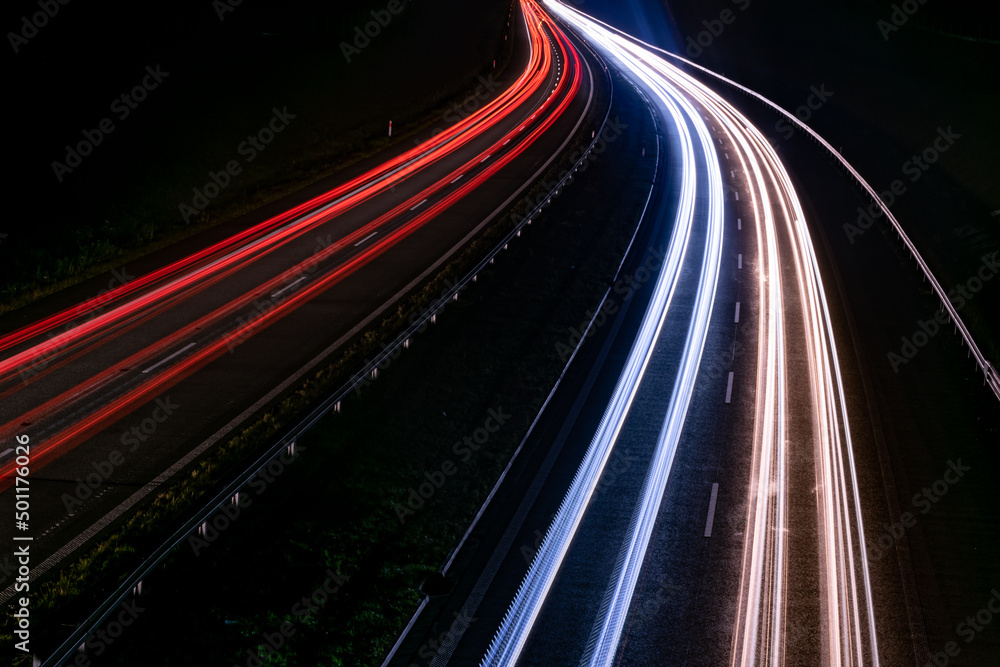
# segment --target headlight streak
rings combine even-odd
[[[601,476],[643,376],[660,333],[680,276],[680,268],[686,253],[692,228],[696,187],[695,174],[695,157],[691,138],[677,105],[670,103],[664,106],[672,116],[680,136],[682,168],[679,201],[671,237],[662,270],[656,281],[650,302],[609,403],[592,440],[561,504],[541,543],[515,596],[480,665],[510,665],[516,662],[579,525],[587,505]]]
[[[757,404],[751,486],[739,614],[731,659],[733,666],[765,664],[775,667],[785,664],[785,591],[788,574],[785,551],[786,517],[786,424],[788,419],[785,368],[785,320],[777,218],[784,220],[785,245],[791,246],[797,287],[805,328],[819,503],[820,559],[824,573],[821,581],[824,664],[879,665],[878,647],[859,496],[845,396],[828,303],[802,208],[785,168],[763,135],[727,102],[700,83],[620,35],[598,30],[587,16],[549,0],[549,7],[607,50],[650,87],[648,67],[634,66],[637,58],[685,91],[715,117],[732,143],[740,147],[737,156],[751,180],[751,207],[755,215],[761,269],[758,274],[763,317],[760,326]],[[642,501],[617,582],[611,585],[616,591],[599,622],[601,630],[588,664],[608,665],[614,657],[623,619],[634,589],[630,569],[642,566],[644,512],[660,503],[652,481],[669,468],[670,453],[663,446],[680,384],[675,389]],[[494,652],[515,609],[513,605],[482,664],[511,664],[517,659],[497,660]],[[773,208],[768,189],[777,193],[777,213]],[[531,571],[514,604],[522,599]]]
[[[744,617],[743,650],[733,656],[733,665],[784,664],[784,588],[787,575],[784,536],[788,529],[785,516],[785,422],[787,418],[783,361],[785,344],[780,264],[774,226],[778,217],[785,221],[787,237],[791,239],[799,292],[806,323],[815,443],[818,462],[817,478],[821,499],[820,525],[826,586],[824,593],[828,664],[878,664],[878,648],[867,563],[864,557],[864,534],[844,392],[827,301],[803,210],[786,170],[763,135],[720,97],[706,90],[720,112],[715,114],[748,157],[762,206],[764,228],[768,279],[761,282],[766,286],[768,323],[765,331],[767,356],[763,364],[764,391],[757,392],[778,403],[757,408],[766,414],[759,442],[765,449],[759,470],[754,540],[750,565],[744,569],[751,588]],[[769,181],[779,195],[780,215],[775,217],[765,186]],[[769,642],[757,645],[756,616],[768,628]],[[769,587],[771,591],[770,607],[757,607]],[[769,466],[767,446],[773,447],[774,467]],[[692,95],[702,86],[690,78]],[[773,540],[773,548],[763,549],[766,539]],[[761,536],[768,525],[773,535]],[[848,472],[844,468],[845,448]],[[864,617],[859,605],[866,606]],[[770,423],[772,413],[777,423]]]
[[[882,200],[878,193],[858,171],[824,138],[795,115],[759,93],[701,65],[669,51],[629,35],[600,20],[588,17],[592,21],[652,51],[657,52],[701,71],[749,95],[797,126],[827,150],[854,178],[878,205],[938,296],[942,309],[948,312],[949,317],[968,348],[977,366],[983,372],[984,382],[1000,400],[1000,373],[984,355],[977,344],[935,275],[890,209]]]
[[[590,641],[584,664],[607,667],[612,664],[660,507],[693,392],[712,314],[721,263],[723,232],[724,190],[714,142],[701,116],[687,98],[664,78],[660,77],[640,60],[630,57],[603,35],[592,31],[569,15],[563,16],[598,44],[615,55],[646,83],[674,120],[683,119],[676,109],[678,104],[696,130],[708,169],[708,225],[697,294],[685,341],[680,367],[649,471],[644,481],[641,498],[631,523],[632,529],[623,549],[607,598],[607,606],[602,609],[595,635]]]
[[[783,626],[785,490],[784,464],[784,384],[783,332],[778,265],[773,263],[768,281],[761,272],[761,294],[767,294],[772,307],[760,309],[767,314],[768,335],[759,339],[768,346],[761,350],[761,393],[767,398],[759,403],[754,447],[757,474],[757,510],[754,517],[753,542],[750,588],[751,607],[759,611],[762,597],[768,601],[763,610],[749,615],[744,633],[749,637],[743,650],[752,655],[755,646],[761,615],[766,618],[768,645],[780,647]],[[633,533],[632,542],[624,562],[631,563],[631,573],[621,573],[606,616],[600,620],[602,628],[589,664],[609,665],[613,659],[632,594],[669,470],[669,464],[679,439],[683,411],[680,407],[677,392],[684,384],[680,383],[675,388],[656,454],[657,461],[652,465],[635,526],[645,525],[641,533]],[[594,40],[610,49],[633,69],[646,70],[637,60],[655,68],[661,77],[673,79],[717,117],[722,113],[717,104],[663,61],[615,36],[581,28]],[[776,236],[766,188],[761,187],[767,241],[771,254],[776,253]],[[701,116],[692,108],[689,114],[701,125]],[[752,207],[757,210],[756,194],[751,190]],[[764,564],[769,553],[771,567],[765,571]],[[723,121],[723,127],[733,140],[733,133]],[[773,653],[776,664],[781,656],[780,650]],[[743,162],[744,173],[757,173],[748,169]],[[709,170],[719,180],[719,171]],[[710,152],[717,165],[713,146]],[[777,529],[767,530],[773,522]],[[722,181],[718,180],[719,195]],[[672,427],[672,438],[667,435]]]
[[[809,354],[816,453],[820,468],[817,472],[819,490],[822,494],[820,524],[827,585],[825,590],[829,664],[879,664],[876,630],[867,562],[864,556],[864,534],[846,405],[830,315],[817,260],[801,206],[788,175],[768,142],[756,129],[749,125],[751,142],[762,157],[770,180],[782,195],[781,204],[788,237],[792,241],[799,293],[804,306]],[[851,527],[851,514],[856,523],[857,545]],[[863,589],[859,591],[858,572],[859,562]],[[862,598],[867,612],[863,618],[860,606]],[[845,449],[849,472],[844,469]]]

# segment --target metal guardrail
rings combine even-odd
[[[461,549],[503,482],[515,459],[534,430],[535,426],[561,383],[562,378],[587,336],[581,336],[580,340],[564,366],[562,373],[556,382],[519,445],[457,545],[451,551],[438,570],[438,575],[444,577],[457,554]],[[608,78],[609,90],[611,94],[605,116],[588,149],[568,173],[543,199],[544,200],[525,216],[528,223],[556,196],[571,176],[577,172],[581,164],[589,157],[591,152],[599,141],[608,121],[613,100],[613,87],[609,70],[602,57],[587,43],[586,48],[602,66],[605,74]],[[380,667],[388,667],[410,631],[430,600],[430,596],[425,593],[418,607],[400,635],[383,659]],[[638,232],[638,227],[627,247],[614,279],[616,281]],[[587,332],[601,309],[597,308],[587,328]],[[603,303],[610,291],[610,286],[599,302]]]
[[[367,364],[250,464],[149,555],[47,658],[34,664],[43,667],[55,667],[68,661],[89,636],[95,632],[121,604],[140,590],[142,581],[164,562],[172,552],[233,499],[244,486],[283,453],[293,453],[296,441],[331,411],[339,411],[341,402],[361,385],[367,383],[387,360],[407,348],[414,336],[431,324],[450,302],[457,300],[459,292],[477,279],[478,275],[513,241],[570,181],[600,141],[610,113],[610,107],[587,150],[530,212],[517,221],[509,233],[478,263],[458,281],[442,292],[441,296],[422,312],[420,316]]]
[[[701,65],[630,35],[606,23],[597,21],[606,27],[627,39],[670,57],[702,72],[732,87],[758,101],[792,122],[801,129],[816,143],[827,150],[854,178],[880,208],[915,261],[941,302],[941,309],[946,311],[982,374],[984,382],[1000,401],[1000,374],[982,352],[955,308],[948,299],[947,294],[916,247],[899,222],[865,178],[826,140],[792,113],[760,94]]]

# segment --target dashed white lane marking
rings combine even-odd
[[[740,308],[740,302],[736,302],[735,309],[735,315],[734,322],[737,323],[739,322]]]
[[[423,205],[423,204],[427,202],[427,201],[426,197],[425,199],[415,205],[408,210],[412,210],[411,211],[416,209]]]
[[[742,219],[738,218],[738,230],[741,230],[741,220]]]
[[[359,246],[378,234],[378,232],[374,232],[355,243],[354,246],[355,247]]]
[[[742,254],[738,254],[738,269],[742,269]]]
[[[727,386],[725,402],[727,404],[731,403],[732,390],[734,374],[731,370],[728,375],[728,379]]]
[[[142,371],[142,373],[148,373],[153,370],[168,362],[179,355],[196,345],[196,343],[191,343],[150,367]]]
[[[490,158],[491,156],[491,154],[489,154],[480,160],[480,163],[484,162]]]
[[[452,184],[453,184],[462,178],[463,178],[464,174],[461,174],[458,176],[449,183]]]
[[[713,483],[710,497],[710,501],[704,535],[706,538],[711,537],[711,535],[716,507],[719,484],[717,483]]]
[[[305,280],[305,275],[297,279],[280,290],[276,292],[272,293],[271,297],[276,298],[296,285],[301,281]],[[355,246],[359,245],[360,243],[374,235],[374,233],[360,242],[355,244]]]

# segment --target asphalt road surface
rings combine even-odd
[[[798,196],[798,184],[765,137],[738,110],[642,49],[564,11],[582,35],[614,64],[616,104],[626,107],[635,126],[644,112],[658,115],[657,173],[636,239],[619,275],[631,278],[646,264],[649,288],[620,307],[616,300],[576,358],[441,581],[428,584],[429,601],[402,639],[392,664],[898,664],[952,658],[962,650],[947,632],[928,646],[905,535],[921,517],[898,500],[891,467],[880,418],[884,403],[872,388],[870,346],[856,320],[842,268],[831,267],[831,248],[812,201]],[[951,458],[927,493],[913,501],[928,512],[973,469]],[[967,644],[985,631],[987,612],[954,629]],[[997,411],[987,387],[979,398],[988,418]],[[989,642],[980,640],[965,656],[989,656]],[[644,101],[635,100],[623,78],[637,82]],[[677,265],[669,261],[674,247],[684,247]],[[667,285],[667,299],[659,300],[659,285]]]
[[[502,86],[477,111],[416,147],[398,146],[344,174],[227,227],[228,236],[215,232],[184,249],[166,252],[126,271],[110,292],[69,305],[63,296],[4,319],[1,387],[4,441],[24,433],[31,438],[31,522],[33,577],[39,577],[120,522],[212,447],[273,402],[431,275],[517,198],[585,129],[593,112],[593,75],[530,9],[511,16],[518,45]],[[2,511],[13,514],[12,474],[14,451],[2,451]],[[7,601],[14,591],[8,575],[0,597]]]

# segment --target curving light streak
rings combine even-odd
[[[751,175],[754,186],[750,190],[754,218],[764,223],[756,225],[761,270],[758,275],[758,289],[761,302],[760,312],[766,314],[759,324],[757,393],[764,398],[757,401],[754,437],[754,458],[746,540],[747,547],[744,561],[745,605],[740,608],[742,628],[734,637],[733,664],[752,665],[762,630],[766,633],[761,646],[760,663],[780,664],[783,649],[785,549],[784,537],[788,529],[785,512],[787,484],[785,461],[786,419],[785,310],[783,300],[775,214],[760,162],[741,133],[734,134],[727,127],[727,136],[742,149],[737,152],[744,172]]]
[[[693,125],[697,133],[701,152],[708,167],[707,193],[708,197],[707,232],[696,298],[677,377],[649,470],[643,484],[642,493],[631,523],[632,528],[622,550],[602,613],[585,659],[585,664],[608,667],[612,664],[654,527],[692,397],[712,313],[721,262],[723,231],[724,190],[714,142],[701,116],[686,96],[656,70],[618,46],[611,34],[562,9],[559,4],[549,3],[552,8],[595,44],[613,56],[652,91],[656,99],[675,124]]]
[[[529,35],[529,63],[516,82],[496,98],[463,120],[420,145],[350,181],[253,227],[192,255],[113,289],[104,295],[60,312],[0,337],[0,351],[14,347],[65,324],[70,328],[60,334],[0,360],[0,382],[49,361],[53,355],[67,353],[92,340],[107,341],[108,328],[123,325],[150,314],[154,305],[165,306],[164,299],[191,296],[344,212],[397,185],[401,181],[460,149],[509,116],[544,84],[551,73],[554,60],[538,16],[529,8],[523,12]],[[534,113],[544,111],[553,103],[550,95]],[[523,129],[523,125],[503,138],[509,140]],[[355,241],[362,236],[355,232],[348,237]],[[503,143],[497,142],[490,150],[499,150]],[[86,322],[74,324],[79,318],[87,318]]]
[[[787,577],[797,574],[789,570],[785,544],[787,530],[787,428],[790,404],[807,407],[812,427],[819,500],[817,521],[820,537],[817,549],[823,571],[821,583],[823,664],[879,665],[878,648],[859,497],[845,397],[830,315],[817,262],[802,208],[785,168],[761,133],[720,96],[618,31],[606,31],[584,14],[549,0],[551,8],[653,90],[666,90],[669,81],[710,115],[738,149],[737,156],[751,183],[750,193],[760,251],[759,287],[761,302],[757,403],[753,449],[753,463],[739,609],[731,659],[732,665],[783,665],[786,658],[785,616]],[[606,665],[612,662],[648,540],[647,532],[656,516],[686,408],[683,398],[687,379],[694,380],[697,363],[697,312],[689,330],[681,371],[616,576],[586,663]],[[548,589],[536,583],[541,569],[557,567],[580,518],[569,521],[563,516],[568,506],[581,515],[590,496],[577,482],[592,463],[590,450],[541,547],[551,540],[555,556],[546,563],[540,550],[482,664],[513,664]],[[806,337],[801,342],[807,351],[809,392],[804,396],[789,396],[786,385],[787,318],[796,316],[785,308],[786,288],[796,292]],[[790,260],[795,268],[791,282],[781,270]]]
[[[892,212],[869,182],[824,138],[795,115],[759,93],[697,63],[625,33],[604,22],[591,18],[592,21],[642,46],[699,70],[753,97],[797,126],[827,150],[856,180],[880,208],[941,301],[941,308],[947,312],[950,319],[969,350],[984,378],[984,382],[1000,400],[1000,373],[980,349],[967,327],[928,264]]]
[[[542,17],[536,6],[527,1],[522,8],[535,51],[544,51],[545,71],[551,72],[556,49],[568,69],[568,76],[560,76],[553,91],[532,113],[535,122],[525,121],[499,138],[482,152],[413,197],[308,259],[290,268],[256,288],[179,329],[167,338],[135,354],[1,426],[0,433],[16,430],[18,422],[38,420],[69,401],[86,397],[114,380],[120,366],[132,367],[146,362],[211,324],[226,320],[245,307],[263,291],[270,293],[337,252],[351,247],[352,242],[401,217],[406,218],[415,204],[436,195],[439,199],[397,227],[386,231],[373,243],[251,320],[238,325],[188,356],[178,360],[168,367],[51,436],[39,442],[34,461],[37,468],[119,419],[266,327],[332,286],[431,221],[463,197],[467,196],[519,156],[550,128],[569,107],[582,83],[582,70],[579,55],[562,34],[553,42],[544,34]],[[9,486],[13,461],[0,467],[0,491]],[[137,309],[151,295],[144,295],[126,304],[129,309]],[[451,187],[457,174],[470,174],[459,186]],[[80,328],[86,330],[103,322],[100,317]],[[491,160],[484,168],[481,155],[491,155]],[[542,48],[546,42],[552,42],[552,48]],[[183,280],[195,280],[190,275]]]
[[[654,285],[652,296],[611,398],[588,449],[485,656],[481,665],[511,665],[517,661],[573,539],[623,425],[660,334],[677,286],[692,231],[696,188],[696,167],[694,146],[684,115],[672,98],[677,94],[668,85],[654,79],[647,72],[637,71],[637,77],[649,76],[646,82],[655,93],[665,113],[670,116],[679,133],[682,170],[678,206],[663,268]],[[712,231],[705,252],[696,316],[691,323],[682,377],[672,402],[673,410],[665,426],[667,440],[675,437],[683,420],[701,353],[715,289],[721,246],[721,222],[722,190],[721,181],[717,173],[710,179]],[[703,151],[714,156],[714,147],[696,112],[691,119],[699,133]],[[672,454],[671,447],[664,447],[659,474],[651,484],[665,479]],[[627,576],[631,578],[636,569],[629,568]],[[682,100],[689,113],[694,110]]]
[[[830,665],[879,665],[877,638],[869,575],[865,558],[863,525],[844,390],[828,306],[819,267],[801,204],[787,171],[764,136],[731,106],[724,117],[730,118],[729,129],[752,162],[751,172],[765,208],[770,208],[766,187],[776,191],[780,215],[766,214],[763,221],[784,220],[784,241],[791,246],[798,296],[805,321],[807,359],[809,364],[812,419],[818,483],[820,542],[820,561],[824,570],[822,592],[825,602],[824,625],[826,657]],[[781,620],[782,609],[773,606],[771,641],[768,645],[757,647],[762,653],[754,660],[752,643],[745,643],[742,656],[734,664],[748,665],[768,659],[771,665],[782,665],[783,642],[777,627]],[[767,264],[769,299],[782,297],[773,285],[784,283],[780,273],[773,270],[782,260],[784,253],[769,240],[774,230],[767,229],[768,243],[762,262]],[[765,553],[752,554],[748,577],[751,587],[767,563]],[[771,522],[779,540],[788,528],[780,506]],[[776,335],[781,347],[788,344],[780,321],[760,335]],[[782,435],[771,442],[783,457],[787,446]],[[785,586],[781,571],[772,576],[773,586]],[[784,403],[796,400],[786,396],[776,409],[786,411]],[[750,618],[758,611],[750,603],[745,610]],[[785,567],[781,557],[775,559],[775,568]],[[759,493],[754,500],[766,506]],[[774,475],[785,477],[782,469]]]

